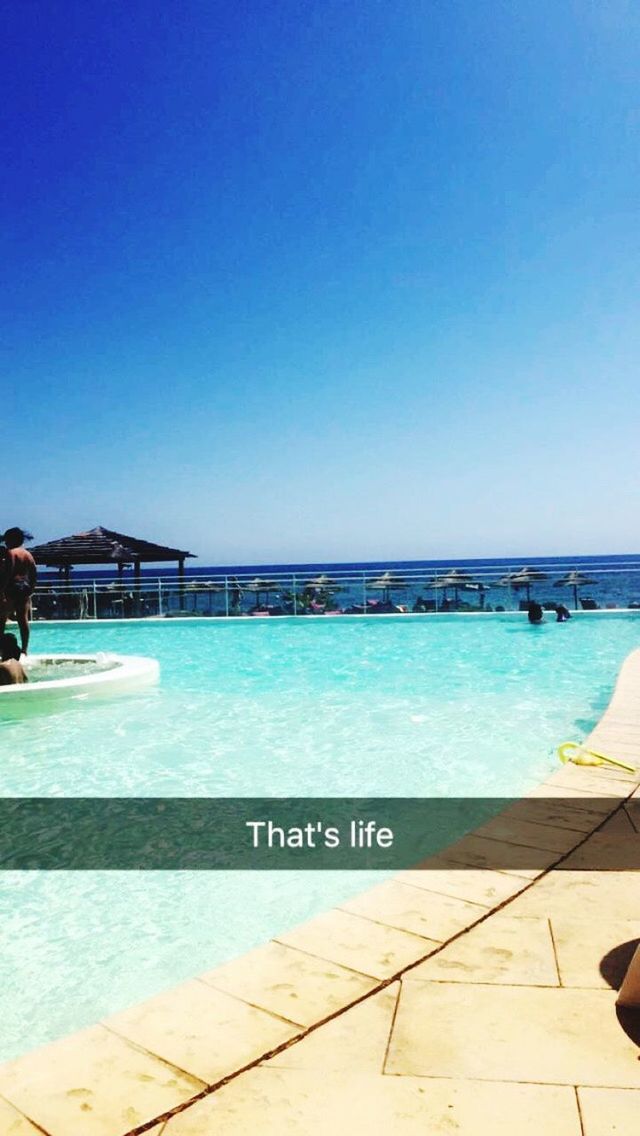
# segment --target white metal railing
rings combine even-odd
[[[220,573],[186,572],[184,576],[131,576],[112,580],[97,578],[68,582],[41,578],[33,600],[35,619],[166,617],[181,615],[234,616],[262,613],[273,615],[304,615],[333,613],[370,614],[400,611],[439,613],[450,611],[514,611],[526,604],[528,594],[547,608],[557,603],[585,608],[640,608],[640,561],[592,563],[579,570],[590,582],[579,585],[559,588],[555,583],[575,568],[575,562],[537,563],[529,583],[513,581],[514,565],[483,565],[477,568],[458,568],[455,573],[444,568],[430,569],[398,566],[385,568],[267,572],[258,578],[255,573]],[[535,579],[535,573],[544,573],[544,579]]]

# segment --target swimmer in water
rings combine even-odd
[[[530,601],[527,609],[528,619],[531,624],[540,624],[543,620],[543,610],[539,603],[535,601]]]
[[[20,661],[21,652],[14,634],[4,633],[0,639],[0,686],[26,683],[28,681],[26,673]]]

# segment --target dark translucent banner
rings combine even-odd
[[[624,805],[625,826],[617,839],[604,835],[589,844],[593,855],[575,865],[582,844],[615,811],[624,808],[619,801],[593,797],[510,800],[493,798],[427,799],[383,798],[161,798],[8,798],[0,799],[0,868],[16,870],[199,870],[368,869],[393,870],[449,866],[526,872],[548,868],[573,853],[566,866],[640,869],[640,800]],[[422,863],[439,854],[438,864]]]

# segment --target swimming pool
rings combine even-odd
[[[532,628],[518,615],[282,620],[203,620],[35,625],[32,650],[81,654],[101,651],[155,656],[161,663],[161,686],[124,699],[69,707],[59,713],[0,723],[3,796],[297,795],[516,795],[542,779],[554,764],[556,744],[589,731],[605,707],[621,661],[640,641],[640,614],[589,615]],[[0,1060],[84,1025],[230,958],[367,885],[372,876],[361,873],[4,873],[0,878],[1,961]]]

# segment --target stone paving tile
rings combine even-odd
[[[295,928],[279,937],[278,941],[318,957],[332,961],[366,975],[381,979],[389,978],[411,963],[427,955],[439,946],[438,942],[376,923],[340,910],[334,909]]]
[[[640,883],[638,873],[596,871],[558,870],[546,877],[513,901],[509,908],[510,914],[548,916],[552,918],[556,915],[601,921],[638,918]]]
[[[442,855],[451,863],[465,864],[472,867],[500,870],[527,878],[533,878],[556,862],[559,857],[557,852],[532,848],[474,835],[469,835],[446,849]]]
[[[598,826],[621,805],[620,797],[598,796],[582,790],[568,790],[562,787],[545,784],[530,792],[522,802],[528,804],[532,801],[543,801],[551,808],[557,807],[566,818],[568,827],[576,827],[580,825],[581,831],[588,833]]]
[[[522,798],[523,802],[540,799],[562,803],[564,808],[572,808],[599,816],[604,813],[608,813],[618,807],[621,799],[617,796],[609,796],[605,788],[603,792],[597,793],[573,785],[569,788],[553,784],[547,781],[531,790]]]
[[[594,728],[593,735],[609,725],[627,727],[640,739],[640,725],[638,720],[640,716],[640,701],[636,698],[632,707],[628,708],[621,706],[617,706],[613,700],[610,705],[605,719],[601,719],[600,723]],[[637,679],[640,680],[640,674]]]
[[[609,833],[599,832],[590,837],[586,843],[569,855],[563,866],[565,870],[579,870],[586,869],[602,871],[640,871],[640,835],[629,828],[628,833],[621,837],[619,832],[609,830]]]
[[[495,1084],[353,1073],[348,1070],[339,1073],[261,1068],[247,1073],[168,1122],[165,1136],[287,1136],[367,1136],[516,1136],[513,1117],[517,1117],[517,1136],[539,1136],[543,1133],[580,1136],[580,1124],[574,1090],[534,1085]]]
[[[640,727],[636,724],[616,718],[599,728],[596,735],[595,731],[590,744],[598,750],[608,756],[616,756],[614,748],[624,745],[635,748],[636,754],[640,758]],[[633,760],[628,763],[634,765]]]
[[[592,732],[590,739],[590,746],[597,749],[596,741],[599,745],[604,739],[614,744],[621,743],[634,744],[638,745],[640,741],[640,727],[637,720],[632,721],[632,713],[638,714],[636,710],[629,712],[620,708],[616,709],[612,708],[612,712],[606,714],[599,722]],[[615,766],[611,772],[618,772]]]
[[[305,1026],[313,1024],[355,1001],[376,986],[376,980],[348,969],[275,942],[271,942],[201,976],[200,980],[222,991]]]
[[[33,1124],[22,1115],[15,1110],[11,1105],[0,1100],[0,1136],[42,1136],[41,1130],[36,1128]]]
[[[583,766],[572,763],[559,765],[545,780],[544,785],[557,786],[568,792],[583,791],[595,796],[614,799],[618,799],[633,790],[635,783],[634,776],[624,771],[604,766]],[[595,740],[589,739],[589,746],[598,749]]]
[[[625,806],[614,813],[599,829],[597,835],[601,837],[613,835],[626,836],[633,836],[636,832]]]
[[[560,986],[550,928],[547,919],[531,917],[514,918],[502,911],[447,946],[440,952],[403,975],[403,982],[430,980],[434,981],[544,986]]]
[[[106,1019],[103,1024],[116,1033],[190,1074],[206,1084],[212,1084],[268,1052],[301,1032],[299,1027],[216,990],[197,980],[192,980]]]
[[[570,918],[565,914],[558,914],[551,919],[552,930],[561,982],[563,986],[611,989],[611,982],[601,973],[600,964],[611,952],[627,943],[640,940],[640,918],[629,920]],[[615,959],[605,962],[605,968],[613,981],[621,979]]]
[[[625,812],[633,829],[637,832],[640,832],[640,806],[636,800],[633,799],[625,805]]]
[[[618,801],[606,802],[606,808],[589,809],[581,807],[574,797],[567,799],[562,796],[561,790],[555,790],[554,794],[535,796],[531,795],[504,810],[501,816],[569,830],[580,836],[591,832],[602,820],[604,814],[617,806]]]
[[[400,983],[393,983],[309,1034],[304,1038],[269,1060],[266,1064],[283,1068],[370,1072],[381,1074],[383,1066],[400,988]]]
[[[545,874],[545,869],[530,869],[532,870],[518,869],[516,872],[509,869],[505,869],[506,873],[515,877],[533,882]]]
[[[632,779],[636,776],[640,759],[640,747],[638,736],[634,737],[630,726],[610,727],[597,738],[591,740],[590,746],[607,756],[620,761],[634,768],[634,772],[624,770],[619,766],[606,765],[601,767],[612,776]]]
[[[584,1136],[629,1136],[638,1131],[640,1123],[640,1091],[631,1089],[624,1090],[589,1088],[579,1088],[578,1093]]]
[[[78,1033],[0,1067],[0,1094],[51,1136],[123,1136],[133,1128],[148,1122],[197,1095],[204,1088],[200,1081],[140,1050],[99,1025]]]
[[[599,766],[580,767],[575,765],[562,767],[547,779],[544,786],[555,786],[567,791],[574,789],[583,789],[595,796],[606,798],[623,798],[629,795],[638,783],[633,779],[622,772],[619,776],[603,772],[603,767]]]
[[[438,941],[444,941],[483,917],[486,913],[484,909],[463,900],[430,892],[396,880],[392,880],[371,889],[342,904],[340,909],[410,932]]]
[[[636,1046],[621,1029],[615,1013],[615,991],[423,982],[414,981],[403,983],[386,1066],[387,1073],[539,1083],[627,1088],[640,1088],[640,1067]]]
[[[478,828],[475,834],[479,837],[486,837],[527,847],[564,853],[574,848],[584,838],[582,833],[563,827],[536,823],[508,814],[502,814]]]
[[[430,862],[426,862],[424,868],[403,871],[397,875],[395,879],[432,892],[466,900],[490,909],[503,903],[528,886],[527,881],[487,869],[462,868],[458,865],[454,867],[438,867],[442,862],[439,857]]]

